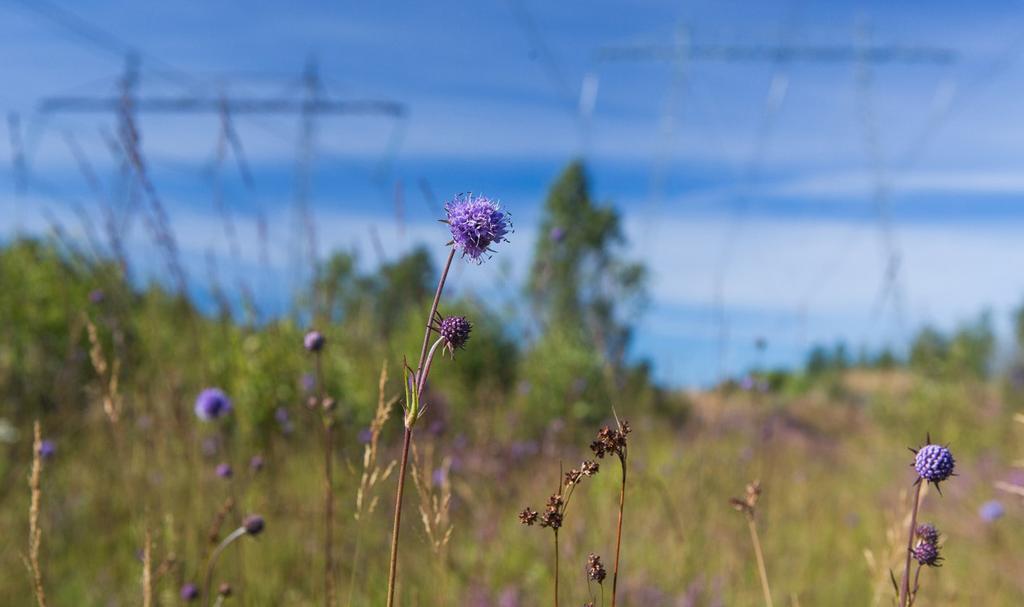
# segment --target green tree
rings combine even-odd
[[[644,302],[645,269],[643,265],[623,260],[624,236],[619,213],[610,205],[599,205],[592,200],[589,180],[582,164],[578,160],[568,166],[551,189],[543,211],[528,284],[528,290],[536,319],[544,329],[587,333],[606,357],[616,365],[620,363],[631,336],[631,322]]]

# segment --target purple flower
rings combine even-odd
[[[939,563],[942,559],[939,552],[939,548],[936,543],[924,542],[919,542],[912,551],[912,556],[919,564],[929,566],[940,566]]]
[[[984,503],[979,510],[979,515],[986,523],[991,523],[1002,517],[1005,513],[1004,505],[997,500],[991,500]]]
[[[265,524],[263,517],[259,515],[249,515],[244,519],[243,523],[246,533],[253,536],[257,535],[263,531]]]
[[[300,384],[303,391],[307,393],[311,393],[315,389],[316,385],[316,380],[314,375],[310,373],[304,373],[300,379]]]
[[[99,304],[103,302],[105,298],[104,292],[100,289],[94,289],[89,293],[88,297],[90,302],[94,304]]]
[[[564,238],[567,232],[562,228],[557,226],[550,229],[549,237],[552,241],[557,242],[561,242]]]
[[[915,532],[918,538],[919,538],[924,542],[935,544],[938,542],[939,537],[939,533],[936,527],[933,524],[925,523],[918,526]]]
[[[289,434],[295,429],[290,419],[290,416],[286,408],[282,407],[278,407],[275,411],[275,418],[281,429],[284,434]]]
[[[304,346],[307,351],[314,352],[319,352],[323,347],[325,343],[325,337],[319,331],[311,330],[304,336]]]
[[[251,457],[249,465],[251,470],[255,472],[262,470],[265,464],[265,460],[263,456],[259,454],[257,454]]]
[[[955,461],[950,451],[946,447],[935,444],[927,444],[916,452],[915,461],[913,465],[920,479],[936,484],[936,486],[950,477],[954,473]]]
[[[199,598],[199,589],[194,583],[185,583],[180,590],[180,597],[184,600],[190,602]]]
[[[216,466],[215,472],[217,476],[221,478],[227,479],[233,477],[233,471],[231,466],[227,463],[221,463]]]
[[[432,478],[433,485],[438,486],[443,485],[447,477],[446,472],[444,468],[438,468],[433,471]]]
[[[40,442],[38,453],[42,459],[47,460],[54,456],[56,451],[56,446],[53,440],[45,439]]]
[[[359,443],[364,445],[370,443],[372,436],[372,432],[370,428],[363,428],[358,434],[357,438]]]
[[[506,236],[510,229],[510,222],[507,214],[500,210],[498,203],[484,196],[476,196],[472,194],[460,194],[444,205],[452,237],[452,243],[457,249],[461,249],[463,256],[468,256],[475,261],[482,262],[481,257],[490,250],[491,245],[507,240]]]
[[[231,401],[225,393],[219,388],[207,388],[200,393],[195,402],[195,413],[201,420],[206,421],[216,419],[229,413],[232,409],[232,405]]]
[[[471,323],[464,316],[450,316],[442,319],[439,326],[439,332],[443,341],[444,348],[450,353],[454,355],[454,350],[463,348],[468,340],[472,329]]]

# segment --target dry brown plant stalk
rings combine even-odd
[[[41,448],[42,444],[40,423],[37,419],[34,424],[33,461],[29,483],[31,495],[29,513],[29,552],[27,563],[32,575],[34,593],[39,607],[46,607],[46,599],[39,556],[41,541],[41,529],[39,524],[41,493],[41,483],[42,461]]]
[[[119,392],[119,382],[120,360],[115,357],[112,363],[108,365],[98,334],[97,327],[87,315],[85,319],[90,348],[89,353],[92,365],[98,376],[101,383],[104,412],[114,425],[119,421],[121,409],[121,398]]]

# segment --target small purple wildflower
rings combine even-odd
[[[556,226],[552,228],[549,232],[549,239],[555,242],[560,242],[565,238],[566,232],[564,228]]]
[[[233,476],[233,471],[231,466],[227,463],[221,463],[216,466],[215,472],[217,476],[221,478],[228,479]]]
[[[254,472],[258,472],[262,470],[265,465],[265,460],[263,456],[259,454],[256,454],[251,457],[249,465],[250,469]]]
[[[950,451],[946,447],[935,444],[927,444],[915,453],[914,467],[920,479],[929,482],[933,483],[937,486],[941,482],[946,480],[954,473],[955,461]]]
[[[41,441],[38,449],[39,455],[42,459],[47,460],[53,457],[56,452],[56,446],[53,440],[45,439]]]
[[[231,401],[225,393],[219,388],[206,388],[198,396],[195,402],[195,413],[201,420],[206,421],[213,420],[228,414],[232,410],[232,405]]]
[[[997,500],[991,500],[984,503],[979,510],[979,515],[986,523],[992,523],[1005,515],[1005,509],[1001,502]]]
[[[942,558],[939,552],[939,548],[937,544],[928,542],[919,542],[912,551],[912,556],[919,564],[929,566],[938,567]]]
[[[915,531],[916,535],[921,541],[934,544],[938,543],[939,533],[936,527],[933,524],[925,523],[918,526]]]
[[[357,439],[360,444],[369,444],[372,439],[372,432],[370,428],[365,428],[360,430],[358,434]]]
[[[265,523],[263,517],[259,515],[248,515],[243,522],[243,526],[247,534],[255,536],[262,532],[265,526]]]
[[[444,468],[438,468],[433,471],[432,478],[432,482],[434,486],[439,486],[443,485],[447,477],[446,472]]]
[[[454,356],[454,350],[463,348],[468,340],[472,329],[472,324],[463,316],[449,316],[442,319],[439,326],[439,332],[443,341],[444,349]]]
[[[314,352],[319,352],[323,347],[326,341],[324,335],[318,331],[314,330],[310,330],[304,337],[304,346],[307,351]]]
[[[180,590],[180,597],[185,601],[191,602],[197,600],[199,597],[199,589],[194,583],[185,583]]]
[[[506,236],[510,230],[508,214],[500,210],[498,203],[485,196],[478,196],[471,194],[459,194],[445,205],[446,221],[449,225],[453,244],[462,251],[463,256],[468,256],[475,261],[482,262],[482,255],[491,250],[490,246],[507,240]]]
[[[104,292],[100,289],[94,289],[89,293],[88,297],[90,302],[94,304],[99,304],[103,302],[105,298]]]

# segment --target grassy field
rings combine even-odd
[[[255,605],[386,605],[395,493],[403,442],[403,414],[422,387],[422,417],[415,425],[404,503],[396,605],[610,605],[622,474],[618,457],[600,458],[600,472],[575,486],[558,534],[519,522],[524,507],[542,511],[553,492],[569,495],[563,476],[594,456],[590,447],[602,425],[614,425],[613,411],[630,422],[618,605],[890,605],[896,602],[891,575],[902,576],[915,474],[912,452],[930,435],[954,451],[957,476],[942,482],[942,495],[926,484],[919,521],[932,521],[942,532],[943,567],[923,570],[917,605],[1020,605],[1024,598],[1022,505],[995,483],[1024,484],[1013,464],[1024,454],[1018,385],[992,370],[993,339],[984,319],[950,336],[925,331],[904,362],[884,354],[850,363],[843,349],[814,351],[805,370],[769,373],[700,393],[669,390],[651,381],[649,365],[623,358],[631,330],[622,306],[642,283],[643,267],[617,262],[607,247],[618,231],[614,210],[592,207],[593,229],[571,236],[556,233],[539,244],[529,289],[530,314],[469,296],[441,302],[437,345],[457,352],[434,359],[433,374],[404,390],[402,360],[413,365],[438,272],[423,248],[365,274],[351,255],[338,254],[325,262],[311,291],[289,316],[266,318],[244,296],[239,310],[215,295],[214,311],[202,312],[187,298],[159,285],[139,289],[124,259],[92,255],[61,239],[9,242],[0,256],[0,439],[6,454],[0,468],[0,605],[28,605],[43,591],[50,606],[172,605],[188,600],[188,584],[198,584],[201,603],[213,603],[204,585],[233,587],[224,603]],[[581,169],[574,165],[553,189],[547,222],[557,227],[559,214],[587,209]],[[215,386],[234,404],[223,416],[196,413],[198,395]],[[755,479],[762,489],[750,520],[731,503]],[[601,583],[587,578],[590,553],[601,555],[609,576]],[[465,341],[447,322],[463,314],[472,319],[472,340]],[[309,325],[322,330],[326,346],[310,347]],[[258,535],[245,522],[255,513],[266,521]],[[594,291],[586,269],[613,287]],[[237,537],[213,568],[215,547]],[[763,548],[764,576],[757,564],[753,536]]]

